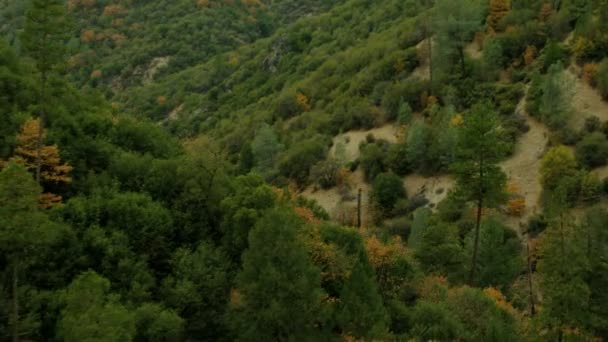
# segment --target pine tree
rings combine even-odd
[[[50,221],[48,217],[40,209],[38,205],[38,197],[40,193],[40,188],[28,173],[23,166],[10,162],[0,173],[0,252],[6,259],[10,270],[12,294],[11,299],[10,320],[12,341],[17,342],[22,334],[20,312],[19,290],[20,286],[20,280],[23,274],[34,261],[36,249],[54,241],[58,227]]]
[[[543,233],[540,251],[540,259],[538,267],[542,288],[542,309],[539,318],[541,322],[560,342],[568,332],[583,329],[587,323],[589,318],[588,314],[590,291],[588,286],[585,282],[585,276],[588,271],[588,263],[584,251],[584,241],[580,228],[567,213],[567,191],[560,185],[553,194],[551,203],[549,207],[549,214],[552,218],[550,227]]]
[[[478,104],[473,107],[471,113],[466,117],[460,132],[458,154],[459,159],[454,168],[457,174],[458,190],[464,197],[476,202],[476,220],[472,253],[472,258],[468,283],[473,284],[475,280],[475,273],[478,266],[477,263],[479,240],[483,211],[484,207],[494,207],[505,201],[505,194],[506,176],[497,164],[505,154],[504,141],[500,129],[500,122],[498,116],[491,108],[489,104]]]
[[[350,276],[346,281],[340,295],[340,303],[337,315],[337,320],[343,331],[343,335],[370,340],[376,338],[380,338],[386,329],[387,315],[382,302],[382,298],[378,292],[373,271],[366,260],[358,260],[354,267]]]
[[[78,276],[68,287],[63,299],[66,305],[61,312],[61,319],[58,324],[59,335],[67,342],[88,341],[131,341],[135,334],[135,315],[119,303],[117,296],[110,293],[110,282],[93,271],[88,271]]]
[[[21,39],[27,55],[33,59],[40,74],[39,115],[40,124],[38,134],[36,161],[36,170],[35,174],[37,182],[41,183],[42,177],[41,171],[42,165],[43,132],[46,124],[48,109],[48,78],[66,61],[66,42],[68,38],[70,27],[64,1],[60,0],[32,0],[30,8],[27,13],[24,30]]]
[[[321,287],[321,273],[312,263],[298,233],[302,226],[301,220],[286,208],[276,208],[267,212],[249,234],[249,247],[243,255],[242,271],[237,275],[236,284],[241,298],[240,303],[234,305],[232,323],[239,340],[248,341],[300,341],[315,340],[318,324],[323,322],[321,303],[324,296]]]

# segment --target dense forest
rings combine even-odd
[[[608,0],[0,0],[0,341],[608,341]]]

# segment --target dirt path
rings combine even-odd
[[[573,107],[575,108],[576,112],[572,120],[572,124],[574,128],[579,129],[583,127],[586,118],[593,115],[597,116],[602,122],[608,121],[608,102],[604,101],[598,91],[593,88],[575,75],[571,67],[567,72],[572,77],[574,94],[573,101]]]
[[[521,218],[510,220],[514,228],[518,228],[519,223],[525,223],[532,215],[540,210],[539,201],[542,191],[542,186],[540,182],[540,172],[541,160],[547,146],[549,131],[545,126],[528,115],[525,111],[525,95],[518,105],[516,112],[525,117],[526,121],[530,128],[528,132],[521,136],[518,142],[512,157],[500,164],[508,178],[508,182],[517,188],[520,195],[524,196],[526,203],[526,209]]]

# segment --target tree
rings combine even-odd
[[[31,99],[35,98],[32,79],[25,73],[25,69],[15,52],[10,47],[4,39],[0,39],[0,63],[3,67],[0,71],[0,93],[3,94],[0,98],[0,159],[7,158],[11,155],[14,147],[16,134],[25,118],[21,111],[25,111],[27,106],[31,104]]]
[[[414,255],[419,262],[422,270],[427,273],[446,276],[452,281],[461,281],[464,269],[463,270],[464,255],[456,227],[446,223],[440,222],[433,222],[431,221],[422,234],[418,248],[414,250]]]
[[[443,303],[435,303],[423,300],[418,302],[414,308],[412,319],[413,326],[412,329],[412,334],[416,337],[426,341],[437,340],[441,340],[445,341],[452,340],[457,340],[462,334],[464,328],[454,313]]]
[[[74,279],[63,296],[65,306],[61,311],[61,318],[58,324],[59,334],[65,342],[87,341],[132,341],[136,333],[135,316],[120,303],[117,296],[110,293],[110,282],[92,271],[87,271]]]
[[[585,250],[589,263],[589,270],[587,278],[587,282],[590,292],[589,308],[591,315],[589,323],[596,331],[598,335],[604,338],[608,337],[608,308],[605,304],[608,300],[608,294],[605,290],[608,285],[608,251],[605,247],[608,243],[608,212],[604,209],[596,207],[591,209],[587,214],[583,225],[586,235],[586,243]]]
[[[234,193],[228,196],[221,202],[220,206],[223,214],[220,229],[222,233],[222,245],[224,249],[233,263],[238,264],[241,262],[241,256],[248,246],[248,238],[250,231],[256,224],[259,219],[263,216],[265,211],[275,205],[275,195],[270,187],[266,185],[261,177],[257,175],[249,175],[237,177],[234,181]]]
[[[183,340],[184,320],[177,315],[174,311],[165,309],[161,305],[153,303],[146,303],[135,310],[135,322],[137,330],[137,334],[133,340],[137,342],[174,342]]]
[[[559,340],[563,340],[564,335],[571,331],[585,327],[589,319],[588,315],[590,291],[588,286],[585,282],[585,276],[588,271],[588,263],[585,257],[584,248],[585,241],[582,237],[581,230],[567,213],[567,192],[561,185],[553,194],[549,210],[551,218],[550,226],[543,234],[541,242],[538,270],[543,291],[543,309],[540,314],[540,322]]]
[[[64,0],[33,0],[26,16],[25,26],[21,39],[27,55],[35,61],[37,68],[40,73],[39,119],[40,121],[37,140],[36,170],[35,175],[37,180],[40,184],[41,180],[43,137],[43,132],[46,124],[48,107],[48,94],[47,89],[49,77],[64,61],[66,56],[65,44],[69,33],[69,27]]]
[[[481,287],[495,287],[503,290],[509,287],[511,283],[520,272],[522,267],[522,263],[520,258],[521,244],[516,234],[510,229],[502,225],[497,219],[492,217],[485,220],[482,224],[482,229],[480,233],[479,244],[478,269],[476,272],[478,276],[477,284]],[[472,252],[473,235],[467,239],[467,249],[469,253]]]
[[[267,180],[271,180],[276,176],[277,172],[276,163],[277,163],[279,154],[283,151],[284,147],[279,141],[273,129],[265,123],[257,132],[253,141],[252,142],[251,147],[254,157],[256,165],[253,170],[257,172]]]
[[[511,8],[510,5],[511,5],[509,0],[490,0],[490,6],[489,11],[490,13],[487,19],[488,24],[494,31],[498,31],[498,25],[503,18],[508,14]]]
[[[14,342],[18,341],[22,331],[20,325],[20,305],[19,296],[20,279],[34,261],[37,249],[50,243],[55,240],[60,227],[52,222],[38,206],[38,198],[40,194],[40,188],[23,166],[10,162],[0,173],[0,250],[6,261],[10,274],[12,294],[10,315],[11,335]]]
[[[402,179],[392,173],[383,173],[376,177],[373,184],[373,188],[372,197],[382,210],[387,211],[391,211],[394,207],[398,200],[405,198],[406,195]]]
[[[542,90],[542,96],[540,110],[541,120],[553,129],[557,129],[565,127],[573,113],[572,104],[573,93],[569,85],[571,82],[564,71],[561,62],[559,62],[550,66]]]
[[[423,121],[415,121],[408,133],[407,140],[407,157],[412,169],[417,170],[424,169],[427,163],[431,136],[430,128]]]
[[[381,173],[386,171],[386,154],[381,145],[377,143],[368,143],[360,147],[361,151],[360,161],[361,167],[363,170],[366,181],[371,182]]]
[[[458,60],[460,64],[461,74],[464,78],[467,74],[464,50],[468,42],[476,31],[478,31],[482,24],[482,13],[477,1],[471,0],[441,0],[437,2],[435,24],[436,32],[438,39],[438,46],[447,51],[443,54],[450,56],[451,60]]]
[[[355,265],[350,276],[345,282],[340,295],[340,303],[337,312],[337,320],[343,331],[343,335],[368,339],[381,338],[386,331],[387,315],[382,302],[382,298],[378,292],[373,271],[367,262],[359,260]]]
[[[505,194],[506,176],[497,164],[505,153],[504,139],[500,129],[500,122],[498,116],[491,108],[489,104],[477,104],[472,109],[470,114],[466,117],[459,136],[459,145],[457,154],[459,159],[454,168],[457,175],[457,189],[465,198],[476,202],[476,220],[469,278],[469,284],[473,284],[475,280],[480,232],[484,207],[492,207],[501,204],[506,198]]]
[[[45,138],[45,133],[41,131],[39,119],[30,119],[25,122],[21,132],[17,137],[17,146],[14,154],[18,157],[13,160],[19,163],[23,163],[30,171],[37,175],[39,184],[49,187],[68,184],[72,181],[69,175],[73,168],[67,163],[61,163],[58,147],[56,145],[40,146],[38,141],[41,133],[43,141]],[[61,203],[62,196],[50,193],[44,193],[40,199],[41,207],[48,208]]]
[[[286,208],[277,208],[268,211],[256,225],[249,235],[249,248],[244,252],[242,271],[237,275],[236,284],[240,299],[233,304],[232,321],[234,332],[240,340],[261,341],[313,340],[319,325],[323,323],[324,317],[321,305],[323,294],[320,271],[311,263],[306,249],[298,236],[302,226],[301,220]]]
[[[576,146],[576,156],[579,163],[591,169],[594,168],[605,165],[608,160],[608,140],[604,134],[599,132],[595,132],[585,136]]]
[[[234,275],[230,270],[231,265],[227,256],[208,242],[201,242],[193,251],[183,248],[176,251],[171,261],[172,269],[172,274],[163,281],[162,290],[164,301],[168,306],[176,310],[185,321],[185,328],[186,336],[195,336],[201,339],[212,339],[226,334],[226,328],[223,319],[228,304],[230,289],[230,283]]]
[[[543,185],[546,189],[551,190],[556,189],[559,184],[566,178],[575,176],[577,171],[577,163],[574,155],[570,149],[565,146],[556,146],[549,150],[542,159],[540,172]]]

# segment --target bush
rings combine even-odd
[[[386,152],[380,144],[374,143],[362,145],[361,149],[360,164],[362,168],[365,176],[365,180],[369,182],[375,179],[377,175],[381,173],[386,171]]]
[[[581,177],[581,188],[580,192],[581,200],[587,202],[597,201],[602,193],[602,183],[596,173],[587,173]]]
[[[411,171],[410,165],[408,161],[407,154],[407,144],[394,144],[389,147],[386,158],[386,162],[391,171],[398,175],[403,176],[407,174]]]
[[[596,77],[597,88],[604,99],[608,100],[608,58],[606,58],[599,64]]]
[[[310,172],[310,176],[311,182],[316,182],[320,186],[325,189],[331,188],[336,185],[338,172],[340,171],[340,165],[335,159],[331,158],[330,159],[321,161],[316,164],[311,168]]]
[[[382,173],[376,177],[373,184],[372,197],[374,203],[378,205],[383,211],[388,212],[392,210],[400,199],[406,198],[406,194],[401,178],[392,173]]]
[[[589,168],[593,168],[605,165],[608,160],[608,140],[603,133],[596,132],[586,135],[576,146],[576,156],[578,161],[583,165]]]
[[[309,178],[309,173],[312,166],[325,157],[326,147],[323,141],[319,141],[319,139],[312,139],[298,144],[288,151],[283,157],[279,163],[279,170],[283,176],[293,179],[300,185],[305,185]]]

